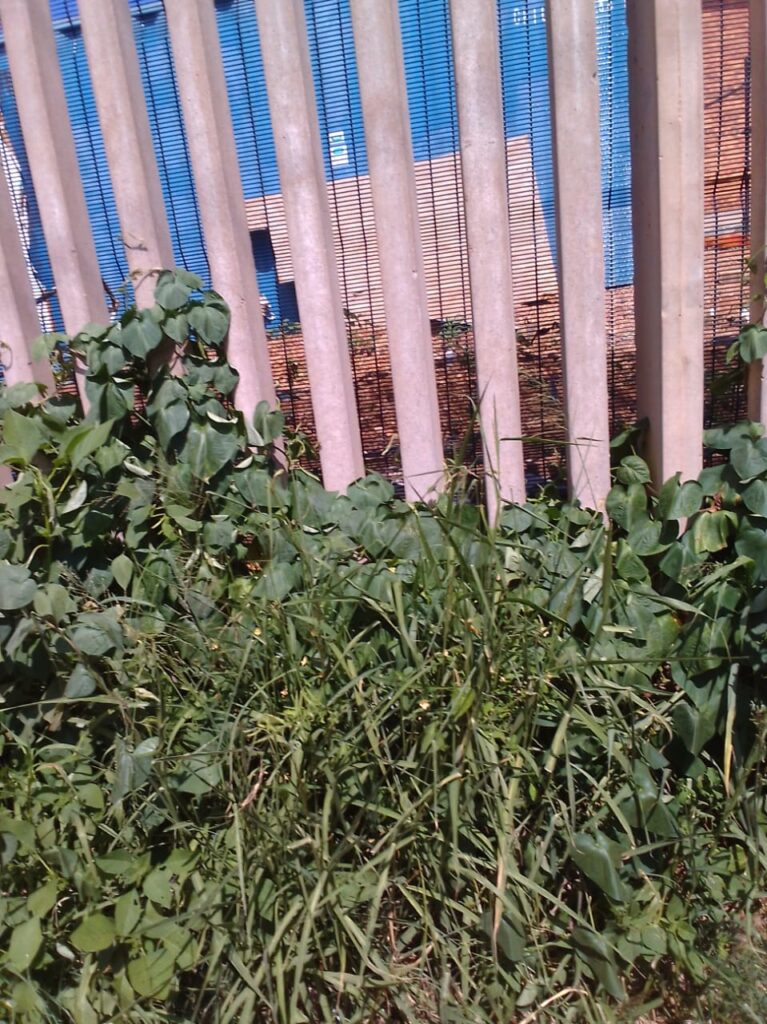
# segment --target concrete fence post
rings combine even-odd
[[[58,59],[48,0],[0,0],[0,14],[15,95],[34,187],[39,200],[40,213],[64,324],[68,333],[76,334],[88,323],[108,323],[108,316],[100,271],[86,205]],[[83,370],[78,369],[78,382],[81,401],[86,404]]]
[[[601,171],[601,147],[595,13],[593,0],[547,0],[546,10],[549,51],[549,75],[551,95],[562,351],[564,373],[570,495],[588,507],[603,510],[610,486],[609,409],[607,378],[606,314],[604,292],[604,254]]]
[[[630,112],[635,279],[638,414],[649,419],[648,458],[656,485],[679,471],[684,479],[696,477],[702,465],[702,440],[704,385],[703,346],[704,169],[702,23],[700,0],[628,0]]]
[[[157,271],[172,268],[174,263],[173,251],[145,102],[128,0],[78,0],[81,24],[99,120],[118,212],[123,243],[134,286],[137,305],[152,306]]]
[[[765,273],[767,269],[765,250],[767,243],[767,0],[750,0],[751,146],[751,235],[750,244],[752,260],[750,320],[754,323],[765,323],[766,306],[765,301]],[[749,367],[748,390],[748,416],[767,425],[767,380],[764,361],[760,360]]]
[[[424,263],[419,227],[411,134],[398,10],[395,0],[351,0],[351,11],[376,228],[397,421],[406,493],[409,499],[437,494],[443,485],[444,462],[432,343],[430,333]]]
[[[267,401],[270,407],[277,405],[253,254],[249,234],[213,0],[164,0],[198,204],[213,285],[230,306],[231,322],[227,343],[228,358],[240,375],[234,401],[250,423],[259,401]]]
[[[331,490],[344,490],[365,472],[349,347],[337,269],[317,113],[302,0],[255,0],[269,103],[296,288],[324,485]]]
[[[496,0],[451,0],[450,11],[460,137],[461,160],[472,304],[472,326],[476,354],[480,420],[483,437],[487,505],[490,518],[495,518],[498,501],[525,501],[525,483],[513,292],[505,136],[500,71],[500,53]]]

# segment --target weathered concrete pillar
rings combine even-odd
[[[348,340],[339,283],[302,0],[255,0],[270,109],[295,280],[324,484],[331,490],[343,490],[365,472]]]
[[[0,167],[0,355],[6,386],[32,381],[43,384],[50,394],[55,390],[55,383],[49,359],[34,360],[31,355],[30,344],[41,332],[29,275],[26,256],[23,250],[7,181]]]
[[[208,0],[165,0],[178,89],[182,107],[200,214],[213,285],[230,306],[231,322],[227,343],[228,359],[240,374],[235,399],[236,405],[250,422],[259,402],[265,400],[274,408],[276,402],[255,266],[249,234],[213,3]]]
[[[639,415],[649,418],[648,457],[656,484],[679,471],[684,478],[696,478],[702,464],[703,388],[703,342],[704,169],[702,27],[700,0],[628,0],[630,101],[637,363],[637,402]]]
[[[392,0],[350,0],[378,245],[398,429],[407,498],[423,497],[436,494],[443,484],[443,451],[422,248],[420,237],[407,95],[397,3]]]
[[[52,23],[47,0],[0,0],[0,12],[17,106],[61,310],[67,332],[74,335],[88,323],[108,323],[108,316],[98,261],[80,176],[74,142],[57,55]],[[78,370],[78,379],[81,401],[85,402],[82,370]]]
[[[483,437],[488,515],[494,519],[499,501],[525,501],[525,482],[513,293],[507,176],[507,160],[500,72],[500,55],[496,0],[451,0],[450,9],[460,135],[461,161],[472,301],[472,324],[476,356],[481,430]]]
[[[555,177],[558,266],[568,448],[569,493],[587,507],[603,510],[610,485],[609,414],[607,374],[606,315],[604,293],[604,255],[598,73],[594,0],[546,0]]]
[[[133,280],[137,305],[152,306],[157,271],[174,267],[173,251],[146,107],[128,0],[78,0],[81,23],[93,87],[126,256]]]

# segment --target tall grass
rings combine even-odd
[[[206,599],[206,574],[175,565],[179,612],[168,620],[126,600],[120,603],[129,642],[109,691],[63,735],[57,755],[111,795],[84,831],[63,814],[58,835],[91,882],[70,878],[67,913],[51,924],[50,942],[68,943],[67,930],[94,910],[117,919],[120,899],[133,901],[136,921],[105,948],[87,954],[76,985],[69,959],[52,956],[40,1004],[49,1020],[65,1009],[77,1021],[325,1022],[427,1021],[455,1022],[609,1021],[626,995],[639,1010],[657,989],[660,965],[671,987],[684,972],[702,970],[710,940],[704,925],[718,894],[698,868],[713,856],[743,867],[720,776],[711,761],[701,780],[674,778],[661,751],[672,732],[673,692],[636,682],[641,646],[631,670],[599,653],[597,635],[611,636],[613,613],[625,596],[604,577],[609,540],[600,521],[571,509],[580,537],[543,502],[523,514],[540,517],[539,542],[484,528],[476,511],[447,501],[431,516],[403,518],[378,560],[277,515],[260,540],[266,572],[231,582],[229,601]],[[602,618],[598,631],[587,635],[572,610],[585,589]],[[33,812],[40,767],[27,764],[28,791],[14,794],[19,817]],[[287,564],[293,576],[289,592],[279,597],[280,574]],[[658,652],[644,666],[651,676],[658,667]],[[87,739],[76,732],[89,715]]]

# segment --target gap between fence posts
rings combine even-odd
[[[751,293],[750,320],[756,324],[765,323],[765,248],[767,241],[767,0],[749,0],[750,32],[751,118],[751,233],[750,244],[753,269],[750,278]],[[750,364],[748,371],[748,417],[767,425],[767,381],[764,359]]]
[[[409,500],[435,496],[444,486],[444,458],[422,247],[420,238],[413,155],[401,36],[397,4],[386,0],[350,0],[351,11],[378,246],[395,403],[406,496]]]
[[[249,233],[218,33],[214,4],[209,0],[165,0],[165,8],[198,205],[213,286],[229,304],[231,320],[227,341],[227,358],[240,375],[235,394],[235,404],[250,425],[259,402],[266,401],[271,409],[277,404],[261,307],[260,294]]]
[[[588,507],[603,511],[610,486],[609,401],[607,378],[607,361],[600,117],[595,12],[593,0],[546,0],[551,100],[561,331],[567,437],[569,495]]]
[[[65,328],[70,335],[76,334],[88,323],[106,324],[109,320],[98,261],[79,170],[75,146],[58,59],[48,0],[0,0],[0,14],[16,100],[34,187],[39,200],[40,214]],[[78,364],[76,371],[77,385],[83,407],[87,407],[84,368]]]
[[[500,502],[524,502],[526,497],[513,290],[505,134],[500,69],[500,50],[496,0],[449,0],[460,138],[461,166],[466,223],[471,294],[473,336],[476,355],[480,419],[483,441],[486,501],[490,520],[495,520]]]
[[[343,491],[364,473],[361,437],[348,339],[335,254],[316,104],[302,0],[255,0],[268,98],[293,267],[298,305],[324,484],[327,489]]]
[[[702,21],[700,0],[628,0],[630,109],[637,363],[637,406],[639,416],[648,418],[647,456],[656,486],[678,471],[684,479],[696,479],[702,464],[702,436],[704,397],[703,328],[704,171]]]

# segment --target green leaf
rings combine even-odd
[[[703,498],[703,489],[697,481],[686,481],[676,492],[672,501],[666,518],[677,520],[689,518],[699,511]]]
[[[38,587],[26,566],[18,565],[0,564],[0,611],[18,610],[27,606],[33,601]]]
[[[213,379],[213,385],[216,391],[225,396],[230,395],[234,390],[239,380],[239,373],[227,364],[224,364],[215,368]],[[280,410],[275,410],[274,415],[278,414]]]
[[[625,899],[624,889],[615,866],[615,857],[611,843],[603,833],[597,831],[595,835],[581,833],[575,836],[571,855],[574,862],[583,873],[614,901],[621,902]]]
[[[114,377],[126,366],[127,359],[124,350],[119,344],[105,343],[101,341],[94,341],[89,346],[87,355],[88,361],[89,378],[104,384],[104,371],[107,378]]]
[[[163,323],[163,328],[165,335],[178,345],[182,345],[187,340],[189,332],[189,324],[187,314],[177,313],[173,316],[168,316]]]
[[[744,362],[749,363],[762,358],[767,354],[767,330],[760,325],[751,324],[744,328],[740,333],[738,341],[739,352]]]
[[[87,697],[93,694],[97,688],[97,681],[90,671],[83,664],[77,664],[70,675],[64,691],[64,697],[72,699],[79,699]]]
[[[162,447],[167,452],[174,437],[185,429],[190,419],[190,412],[186,402],[178,401],[162,406],[152,418]]]
[[[181,849],[172,852],[165,862],[161,863],[148,874],[142,886],[144,895],[158,905],[166,909],[170,909],[177,897],[184,882],[195,866],[197,857],[192,851]]]
[[[166,310],[175,310],[185,305],[188,300],[192,290],[175,272],[164,270],[159,274],[154,294],[155,300],[159,306]]]
[[[616,472],[616,478],[622,483],[627,485],[632,483],[645,484],[650,483],[651,479],[649,469],[645,461],[636,455],[629,455],[624,458]]]
[[[767,518],[767,482],[758,479],[752,481],[742,492],[743,501],[751,513],[763,518]]]
[[[123,590],[127,590],[133,575],[133,564],[130,558],[124,554],[120,554],[113,559],[111,563],[111,568],[114,578],[117,583]]]
[[[642,945],[652,953],[659,955],[665,955],[667,951],[667,936],[665,931],[657,925],[650,925],[642,929],[641,936]]]
[[[572,933],[572,942],[577,954],[590,968],[597,979],[607,992],[615,998],[622,1001],[626,997],[616,969],[611,951],[605,940],[597,933],[587,928],[575,927]]]
[[[173,271],[178,281],[190,289],[190,291],[201,291],[203,288],[203,280],[196,274],[182,267],[176,267]]]
[[[767,531],[748,527],[740,530],[734,546],[738,554],[748,558],[754,562],[756,578],[762,580],[767,579]]]
[[[121,651],[123,647],[123,636],[121,627],[113,615],[107,612],[99,613],[89,613],[81,613],[71,632],[71,640],[75,647],[84,654],[96,657],[102,656],[114,650]]]
[[[115,903],[115,927],[117,935],[125,937],[131,934],[142,917],[142,907],[140,899],[136,890],[131,890],[122,895]]]
[[[722,550],[728,546],[731,521],[730,514],[722,511],[704,512],[697,515],[692,525],[692,532],[694,548],[697,553],[707,552],[712,553]]]
[[[8,962],[13,969],[19,972],[25,972],[29,968],[36,956],[42,944],[42,932],[39,918],[35,916],[28,919],[15,927],[12,931],[6,957]]]
[[[684,700],[675,707],[673,715],[673,723],[676,732],[689,752],[697,756],[716,732],[717,728],[716,714],[706,713],[706,709],[699,710]]]
[[[188,316],[190,325],[203,343],[215,346],[219,345],[224,339],[229,328],[230,316],[225,304],[219,301],[215,303],[207,302],[194,306],[189,312]]]
[[[115,938],[115,925],[113,921],[101,913],[94,913],[85,917],[81,923],[71,934],[70,941],[80,951],[86,953],[98,952],[108,948],[113,945]]]
[[[731,454],[731,464],[741,480],[745,482],[761,475],[767,471],[767,439],[762,438],[758,442],[747,438],[739,441],[733,446]]]
[[[127,969],[128,979],[133,989],[143,998],[160,997],[163,991],[171,982],[174,976],[175,960],[174,954],[167,950],[158,950],[144,955],[130,962]]]
[[[524,934],[519,923],[507,914],[501,916],[496,930],[494,912],[489,910],[482,915],[481,922],[481,928],[491,943],[495,942],[496,947],[506,960],[513,964],[524,960],[526,943]]]
[[[39,420],[33,415],[23,415],[10,408],[5,414],[2,421],[3,427],[3,441],[6,448],[4,455],[5,459],[26,463],[30,462],[46,440],[46,435],[40,424]]]
[[[61,514],[65,515],[78,510],[85,504],[88,496],[88,486],[86,480],[81,480],[71,493],[66,501],[61,508]]]
[[[6,410],[20,408],[28,404],[38,398],[44,389],[39,384],[24,382],[20,382],[9,387],[0,384],[0,414]]]
[[[276,601],[281,601],[300,583],[301,577],[300,568],[294,564],[280,561],[269,564],[256,586],[254,592],[257,596]]]
[[[96,863],[99,869],[107,875],[121,877],[128,873],[135,860],[135,854],[128,850],[122,849],[117,849],[101,856],[96,859]]]
[[[124,316],[121,328],[113,337],[133,356],[143,359],[161,343],[163,336],[162,330],[146,310],[135,313],[131,311]]]
[[[236,538],[236,528],[232,521],[228,519],[218,519],[204,524],[202,538],[206,549],[217,551],[230,547],[234,542]]]
[[[235,430],[231,427],[206,422],[194,423],[189,427],[182,453],[183,460],[188,463],[195,476],[205,481],[209,480],[232,461],[240,448],[240,442]]]
[[[272,410],[267,401],[260,401],[257,406],[253,418],[254,426],[264,445],[271,443],[281,436],[284,429],[284,416],[279,409]]]
[[[60,448],[57,463],[68,462],[77,470],[89,456],[105,445],[110,438],[114,424],[114,420],[108,420],[97,424],[85,423],[69,429],[66,433]]]
[[[634,483],[627,486],[618,485],[612,488],[608,495],[606,503],[606,509],[610,518],[627,530],[646,517],[647,511],[647,496],[644,485]]]
[[[183,529],[189,532],[197,532],[202,529],[203,525],[201,521],[192,517],[192,510],[176,504],[169,504],[166,508],[167,515],[179,526]]]
[[[664,520],[668,519],[675,498],[680,486],[681,473],[677,473],[673,476],[664,482],[660,490],[658,498],[657,511],[659,517]]]
[[[45,917],[56,904],[58,893],[58,888],[54,879],[49,879],[46,883],[37,889],[27,897],[26,905],[29,912],[37,918]]]
[[[744,421],[734,424],[730,424],[723,427],[704,430],[704,444],[708,447],[718,450],[729,450],[744,439],[759,440],[764,434],[764,426],[760,423]]]
[[[662,530],[662,524],[646,517],[637,521],[628,532],[627,541],[630,548],[639,556],[647,556],[663,550],[667,546],[659,542]]]

